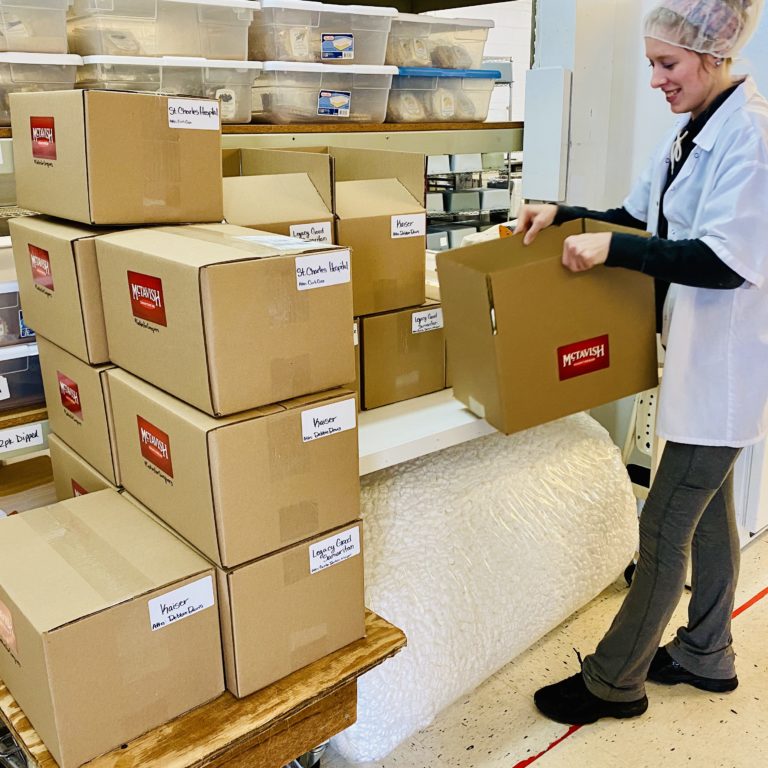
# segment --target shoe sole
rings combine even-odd
[[[663,679],[656,679],[649,676],[648,680],[655,683],[669,686],[681,684],[686,684],[701,690],[709,692],[722,693],[730,692],[734,690],[738,687],[738,680],[696,679],[692,679],[688,676],[671,677],[667,677]]]
[[[586,725],[594,723],[603,718],[628,719],[641,716],[648,710],[648,700],[646,698],[640,702],[633,702],[623,710],[615,710],[602,712],[592,719],[587,720],[583,719],[579,720],[562,718],[555,716],[536,705],[540,712],[549,719],[565,725]]]

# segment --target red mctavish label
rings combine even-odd
[[[140,448],[142,456],[169,477],[173,478],[173,472],[169,438],[167,434],[141,417],[137,415]]]
[[[39,286],[49,291],[54,291],[54,285],[49,255],[48,251],[28,243],[28,250],[33,280],[34,284]]]
[[[561,381],[609,368],[610,364],[609,343],[609,335],[600,336],[561,347],[557,349],[559,377]]]
[[[87,490],[86,490],[73,479],[72,478],[71,484],[74,497],[78,497],[89,494]]]
[[[44,117],[38,116],[30,116],[30,126],[33,158],[48,160],[57,160],[54,117],[50,116]]]
[[[159,325],[166,326],[166,315],[161,278],[139,273],[128,271],[127,273],[131,304],[134,317]]]
[[[82,421],[83,417],[78,385],[75,381],[58,371],[57,376],[61,401],[62,405],[65,409],[79,420]]]

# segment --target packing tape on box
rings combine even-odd
[[[181,131],[168,131],[168,109],[166,103],[161,103],[158,109],[153,110],[149,119],[137,121],[141,127],[141,151],[144,155],[142,168],[150,169],[150,174],[143,179],[143,206],[150,212],[163,208],[170,210],[180,210],[182,194],[181,185],[182,172]]]
[[[266,420],[269,458],[269,475],[272,482],[298,476],[306,475],[311,469],[311,455],[307,444],[302,442],[302,428],[301,415],[302,409],[296,408]]]
[[[302,545],[291,551],[286,552],[283,558],[283,586],[290,586],[297,583],[310,576],[308,547],[306,545]]]
[[[292,666],[299,668],[303,667],[327,655],[328,651],[328,625],[325,621],[317,624],[299,629],[290,634],[288,641]]]
[[[278,511],[281,543],[287,544],[306,539],[315,534],[319,527],[319,507],[316,501],[303,500],[296,503],[282,507]]]

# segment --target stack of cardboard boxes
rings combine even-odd
[[[443,389],[446,383],[442,312],[439,303],[425,301],[425,156],[413,153],[333,147],[310,147],[287,149],[244,149],[224,151],[224,215],[228,222],[322,243],[336,242],[351,251],[353,301],[355,320],[353,336],[358,349],[356,383],[362,408],[369,409]]]
[[[12,221],[14,253],[25,307],[38,327],[44,383],[53,433],[50,444],[59,504],[23,514],[0,534],[0,675],[62,767],[78,765],[215,696],[226,688],[243,697],[365,635],[355,396],[339,386],[354,376],[349,250],[219,223],[223,216],[218,103],[120,92],[82,92],[13,96],[13,128],[19,204],[46,215]]]

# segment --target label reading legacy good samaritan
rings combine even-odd
[[[131,271],[127,271],[127,275],[132,314],[138,320],[142,320],[156,325],[167,326],[162,280],[160,278]]]
[[[48,251],[33,245],[29,243],[28,247],[32,276],[34,285],[47,291],[53,292],[54,286],[49,254]]]
[[[173,470],[169,439],[169,435],[137,414],[138,430],[141,454],[145,460],[158,469],[168,477],[173,479]]]
[[[596,337],[561,347],[557,349],[559,377],[561,381],[609,368],[610,364],[609,341],[608,334]]]
[[[396,215],[391,217],[391,237],[395,239],[413,237],[424,237],[426,234],[426,213],[416,213],[414,214],[404,214]]]
[[[64,374],[57,370],[57,376],[60,395],[61,403],[65,410],[79,421],[83,420],[82,406],[79,392],[79,388],[76,382]]]
[[[39,422],[37,423],[0,430],[0,453],[8,452],[44,444],[43,424]]]
[[[289,231],[291,237],[300,239],[306,242],[310,242],[331,243],[331,222],[317,222],[319,223],[298,224],[290,226]]]
[[[354,398],[336,403],[307,410],[302,413],[302,437],[304,443],[356,428],[356,406]]]
[[[349,250],[327,253],[313,254],[306,256],[300,256],[295,259],[295,266],[297,285],[298,290],[306,290],[325,287],[350,282],[350,257]]]
[[[417,334],[437,330],[443,328],[443,315],[442,308],[435,308],[435,309],[416,312],[412,313],[412,333]]]
[[[333,566],[360,554],[360,535],[359,526],[346,530],[309,546],[310,573],[314,574],[329,567]]]
[[[0,642],[11,654],[15,659],[18,653],[17,644],[14,628],[13,619],[10,609],[6,606],[4,602],[0,601]]]
[[[168,98],[168,124],[170,128],[179,129],[209,130],[220,131],[220,109],[218,101],[208,100],[178,99]]]
[[[215,602],[212,577],[210,575],[148,601],[150,621],[152,631],[162,629],[174,623],[214,606]]]
[[[35,160],[48,161],[55,161],[57,158],[54,117],[50,116],[30,116],[30,128],[32,155]],[[50,163],[40,163],[38,164],[50,165]]]

